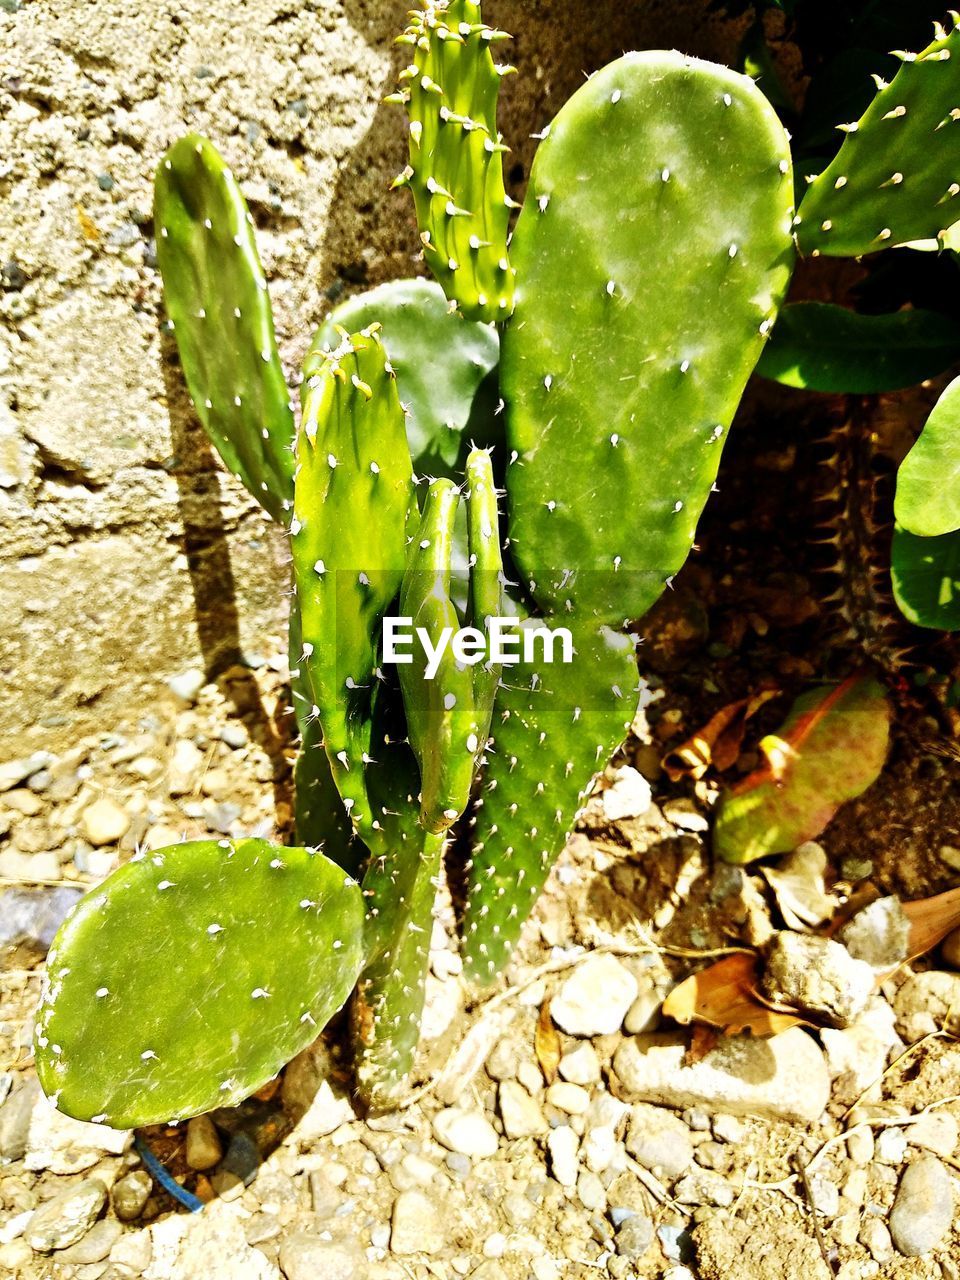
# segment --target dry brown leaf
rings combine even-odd
[[[733,766],[739,756],[747,722],[763,704],[779,694],[777,689],[769,689],[760,692],[752,697],[738,700],[720,709],[704,726],[678,746],[666,753],[661,762],[664,770],[672,782],[688,777],[698,781],[711,765],[721,772]]]
[[[743,952],[725,957],[685,980],[671,992],[664,1004],[662,1012],[683,1025],[699,1022],[721,1030],[726,1036],[748,1031],[762,1037],[772,1036],[795,1025],[810,1025],[807,1020],[794,1013],[775,1009],[762,1001],[757,992],[759,958],[755,954]]]
[[[902,908],[910,923],[909,948],[911,959],[921,955],[937,946],[947,935],[960,925],[960,888],[955,888],[935,896],[902,904]]]
[[[550,1001],[546,1000],[541,1007],[536,1027],[534,1043],[535,1053],[546,1083],[551,1085],[556,1079],[562,1050],[560,1036],[552,1020],[550,1013]]]

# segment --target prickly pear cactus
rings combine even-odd
[[[416,515],[411,463],[394,376],[379,339],[376,325],[352,336],[345,334],[334,353],[313,352],[304,365],[303,414],[297,440],[297,469],[293,517],[290,528],[296,591],[302,630],[300,671],[313,714],[321,725],[327,758],[353,824],[372,854],[383,850],[383,830],[379,815],[372,812],[366,785],[367,766],[372,763],[371,746],[372,707],[379,681],[379,648],[383,615],[400,588],[405,567],[408,524]]]
[[[484,321],[505,319],[512,312],[514,277],[507,250],[508,217],[513,203],[505,194],[501,155],[507,150],[497,129],[496,110],[500,79],[514,68],[493,62],[491,46],[508,36],[483,24],[479,4],[471,0],[430,0],[423,11],[412,12],[410,25],[398,41],[411,47],[412,62],[400,73],[401,88],[389,100],[404,104],[409,118],[409,164],[393,185],[412,188],[425,259],[450,300],[456,301],[466,318]]]
[[[165,304],[173,329],[189,391],[204,428],[229,468],[275,519],[282,520],[291,503],[293,488],[293,417],[276,343],[267,286],[257,251],[251,217],[235,179],[216,149],[206,138],[190,133],[172,146],[160,164],[155,180],[154,209],[158,265],[163,279]]]
[[[412,1065],[419,1037],[433,917],[444,836],[420,832],[419,842],[411,838],[403,853],[403,865],[394,869],[388,896],[396,924],[384,948],[362,973],[351,1007],[351,1020],[357,1088],[363,1103],[374,1112],[390,1108],[396,1101]],[[369,893],[369,881],[365,876],[364,891]]]
[[[505,669],[495,708],[492,739],[475,816],[476,821],[462,931],[464,970],[467,980],[482,988],[494,980],[507,962],[525,921],[573,825],[594,778],[625,736],[637,707],[637,671],[632,636],[585,626],[573,629],[575,656],[573,663],[522,664]],[[525,629],[544,625],[540,620],[528,620]],[[548,619],[549,626],[564,620]]]
[[[750,79],[724,68],[672,53],[646,52],[624,56],[590,78],[562,108],[538,150],[511,250],[519,281],[515,314],[502,339],[501,384],[508,407],[508,439],[516,458],[507,471],[511,548],[530,590],[545,612],[563,615],[569,608],[615,625],[643,616],[684,561],[717,470],[723,439],[786,289],[792,265],[792,186],[788,140],[773,110]]]
[[[363,905],[358,885],[322,855],[302,848],[279,848],[260,839],[189,842],[144,855],[119,869],[81,901],[62,926],[48,955],[47,988],[36,1020],[35,1057],[42,1087],[63,1113],[121,1128],[165,1122],[236,1104],[275,1075],[288,1060],[308,1045],[346,1000],[361,969]]]
[[[935,40],[919,54],[899,52],[902,64],[889,85],[877,78],[877,94],[859,121],[839,126],[847,134],[836,156],[823,172],[813,180],[800,203],[795,230],[801,253],[854,257],[910,241],[936,238],[960,218],[960,32],[955,14],[949,32],[937,26]]]
[[[376,322],[389,360],[396,373],[399,397],[406,410],[407,437],[416,474],[461,480],[470,441],[484,445],[502,444],[503,415],[497,413],[499,340],[495,327],[467,320],[448,303],[439,284],[420,278],[388,282],[346,301],[332,312],[314,336],[311,352],[333,349],[340,343],[338,328],[354,333]]]

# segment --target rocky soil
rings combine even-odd
[[[172,1129],[159,1127],[140,1135],[172,1174],[207,1205],[194,1215],[179,1207],[145,1169],[131,1135],[66,1119],[40,1097],[30,1058],[31,1022],[45,950],[57,921],[76,894],[134,851],[186,836],[282,832],[289,820],[284,658],[273,654],[208,686],[194,670],[174,678],[153,716],[80,741],[69,755],[36,755],[0,766],[0,931],[4,963],[0,1024],[0,1275],[86,1280],[210,1276],[214,1280],[345,1279],[523,1280],[606,1276],[691,1280],[778,1280],[782,1277],[955,1277],[960,1057],[952,1011],[960,1007],[960,938],[949,938],[939,953],[857,998],[855,971],[831,971],[802,951],[807,991],[813,974],[865,1006],[838,1028],[794,1028],[769,1041],[733,1036],[698,1058],[687,1053],[690,1034],[662,1018],[661,1003],[675,983],[727,946],[765,941],[797,904],[796,885],[827,860],[816,846],[780,862],[781,879],[711,864],[706,838],[710,788],[669,785],[660,772],[654,739],[671,720],[670,694],[649,690],[629,744],[607,771],[552,877],[503,986],[473,1005],[460,979],[452,905],[444,903],[435,922],[423,1050],[408,1102],[392,1115],[366,1120],[354,1111],[335,1028],[248,1104]],[[850,846],[831,850],[827,881],[838,902],[875,872]],[[776,978],[790,981],[789,955]]]

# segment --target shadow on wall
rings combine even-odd
[[[708,11],[707,0],[542,0],[484,0],[484,21],[512,33],[513,41],[499,45],[494,56],[517,67],[518,74],[503,81],[499,117],[505,140],[513,150],[505,159],[508,193],[521,200],[536,144],[533,134],[539,133],[589,74],[629,50],[675,47],[688,54],[733,64],[748,19],[732,20]],[[401,108],[381,103],[366,134],[340,166],[325,235],[321,287],[331,305],[348,293],[393,277],[423,273],[409,192],[388,190],[390,183],[406,162],[406,123]],[[405,28],[410,5],[402,0],[342,0],[350,23],[372,48],[390,59],[390,70],[381,87],[381,97],[395,89],[398,70],[410,60],[408,47],[394,45],[394,37]]]
[[[172,334],[161,332],[162,363],[182,531],[180,548],[186,558],[194,600],[196,631],[208,681],[223,675],[222,690],[246,721],[254,741],[264,750],[273,765],[275,801],[290,804],[290,768],[284,749],[290,738],[289,716],[275,723],[263,704],[256,681],[245,663],[242,647],[240,617],[226,524],[223,515],[219,483],[220,467],[212,447],[198,421],[183,378],[178,354]]]

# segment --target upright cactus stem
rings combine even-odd
[[[857,256],[912,241],[938,238],[960,218],[960,32],[957,15],[952,13],[950,31],[936,24],[934,41],[918,54],[899,52],[902,64],[889,85],[876,77],[877,93],[859,121],[839,126],[846,134],[834,160],[809,185],[798,210],[796,232],[800,252],[810,255]]]
[[[209,140],[191,133],[174,144],[161,162],[156,175],[154,209],[157,238],[157,258],[164,285],[165,304],[176,339],[187,384],[200,420],[230,471],[238,477],[275,520],[288,518],[293,486],[293,417],[276,343],[267,286],[256,247],[251,216],[235,179]]]
[[[405,566],[408,523],[417,516],[411,462],[394,374],[380,342],[377,325],[350,336],[343,331],[340,345],[332,352],[310,352],[304,366],[303,412],[296,448],[297,466],[293,516],[290,527],[296,591],[302,630],[301,667],[305,692],[312,700],[311,713],[319,720],[331,769],[354,826],[372,853],[384,851],[383,824],[369,801],[366,773],[374,758],[371,753],[372,710],[380,680],[379,651],[383,615],[400,588]]]
[[[405,105],[409,118],[409,163],[393,185],[411,186],[425,259],[448,297],[457,303],[466,318],[486,321],[507,319],[513,308],[514,274],[507,251],[508,218],[514,203],[505,193],[501,155],[508,150],[497,129],[496,110],[500,80],[514,68],[494,63],[490,47],[508,36],[483,24],[479,4],[471,0],[431,0],[423,11],[412,13],[409,27],[398,41],[412,48],[412,62],[400,73],[401,87],[389,100]]]

